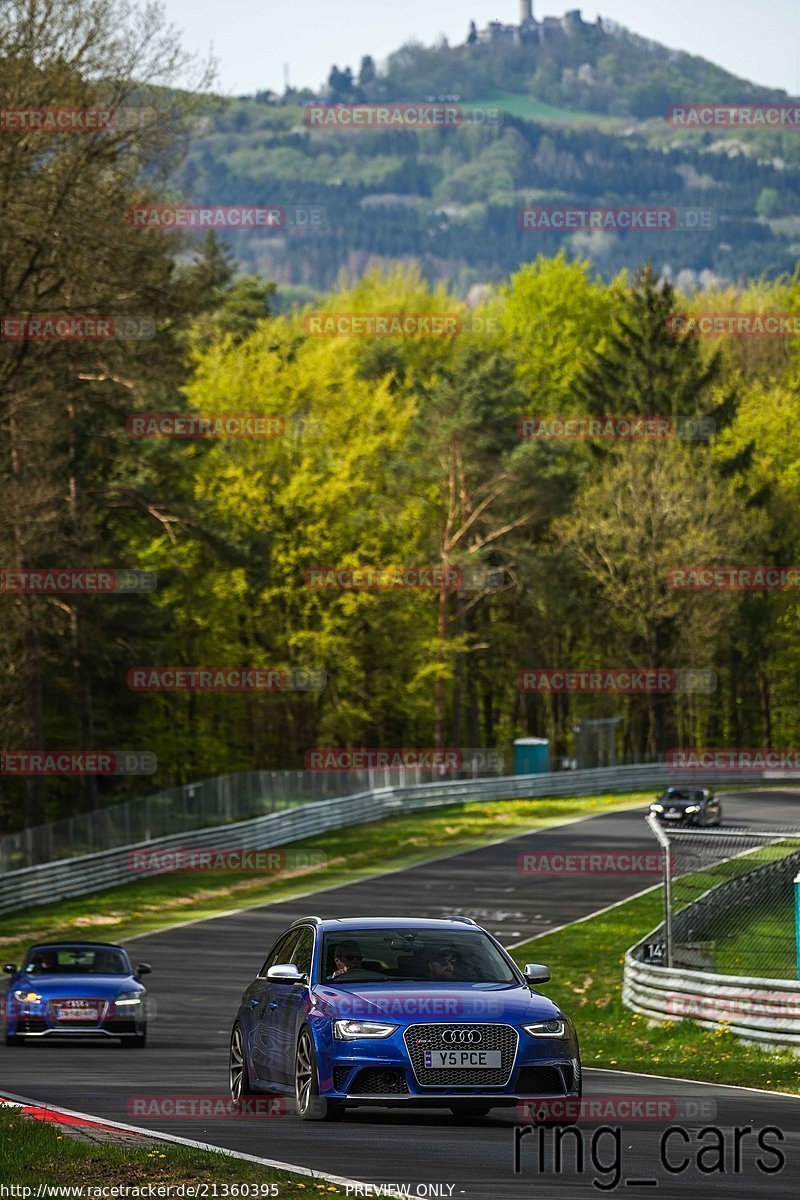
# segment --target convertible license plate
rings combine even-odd
[[[56,1019],[62,1021],[72,1020],[89,1021],[99,1021],[99,1010],[97,1006],[92,1005],[69,1007],[57,1006],[56,1011]]]
[[[454,1050],[425,1050],[424,1055],[424,1064],[427,1069],[477,1068],[497,1069],[502,1066],[501,1052],[469,1049],[458,1049]]]

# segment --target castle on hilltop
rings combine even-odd
[[[511,44],[536,43],[540,44],[553,39],[573,36],[593,26],[583,20],[580,10],[567,11],[562,18],[546,17],[540,22],[536,20],[533,14],[533,0],[520,0],[520,19],[518,25],[506,25],[499,21],[492,21],[480,32],[473,27],[469,40],[481,44],[513,43]],[[598,17],[596,25],[602,29],[602,19]]]

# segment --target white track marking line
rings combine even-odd
[[[573,921],[554,927],[550,928],[514,943],[508,945],[504,949],[509,950],[517,948],[527,943],[549,935],[560,932],[577,924],[582,923],[612,910],[635,899],[647,894],[663,886],[662,883],[658,883],[632,894],[584,916],[577,918]]]
[[[684,1082],[697,1086],[724,1088],[732,1090],[752,1092],[760,1095],[789,1098],[797,1102],[800,1101],[800,1094],[751,1087],[744,1085],[737,1085],[698,1080],[685,1077],[676,1077],[669,1075],[659,1075],[608,1068],[588,1067],[583,1066],[583,1071],[610,1074],[614,1074],[659,1080],[663,1079],[678,1082]]]
[[[360,1181],[316,1171],[309,1168],[273,1160],[170,1134],[140,1126],[136,1126],[78,1111],[68,1109],[46,1102],[14,1095],[4,1091],[0,1096],[0,1100],[7,1098],[20,1105],[30,1106],[93,1122],[127,1132],[148,1136],[155,1139],[206,1151],[221,1153],[227,1156],[300,1175],[330,1182],[342,1186],[364,1186]]]

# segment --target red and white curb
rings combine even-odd
[[[227,1157],[258,1164],[269,1168],[326,1182],[347,1188],[364,1187],[363,1182],[314,1170],[301,1166],[253,1155],[155,1130],[97,1117],[93,1115],[63,1108],[59,1106],[4,1092],[0,1096],[0,1108],[7,1107],[19,1109],[21,1113],[34,1119],[67,1125],[88,1127],[93,1129],[127,1133],[132,1135],[188,1147],[199,1150],[222,1154]]]

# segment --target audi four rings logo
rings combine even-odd
[[[474,1044],[482,1041],[482,1032],[478,1030],[471,1030],[461,1029],[457,1030],[449,1029],[442,1032],[442,1037],[443,1041],[450,1044],[462,1043],[467,1043]]]

